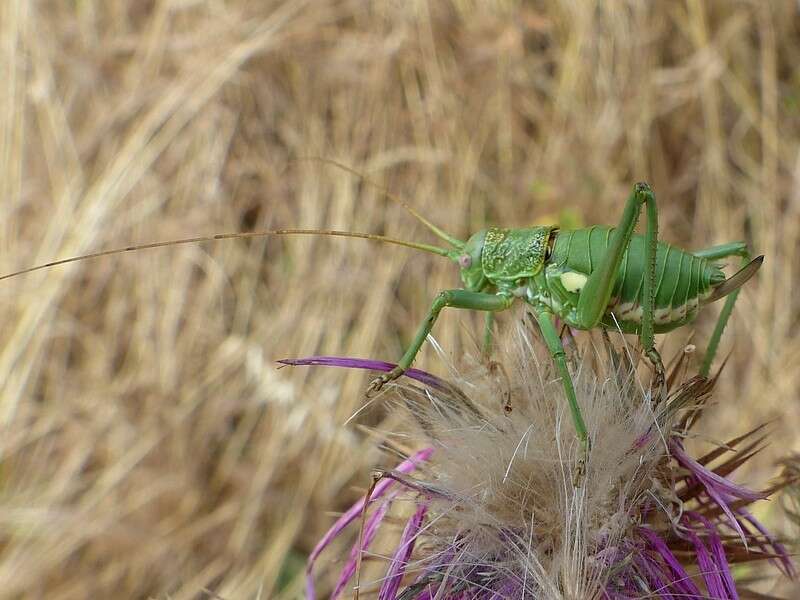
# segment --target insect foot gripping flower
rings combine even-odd
[[[560,382],[536,336],[521,326],[500,348],[508,349],[500,362],[475,365],[451,383],[417,370],[394,386],[394,403],[408,415],[403,429],[387,446],[420,442],[394,470],[380,472],[367,496],[338,519],[311,554],[308,565],[307,598],[316,598],[315,576],[320,559],[335,539],[353,544],[346,555],[331,557],[342,565],[330,598],[346,595],[383,600],[539,599],[738,598],[744,591],[734,576],[734,564],[751,562],[792,578],[796,572],[784,546],[753,516],[750,506],[768,496],[732,482],[731,474],[757,452],[766,438],[762,427],[739,436],[701,456],[692,457],[683,444],[696,430],[714,382],[698,377],[676,384],[684,368],[683,356],[669,372],[669,391],[661,406],[653,406],[625,349],[617,352],[606,338],[602,349],[575,353],[571,358],[577,393],[593,442],[582,486],[572,486],[573,470],[581,449],[570,421]],[[286,362],[390,370],[392,364],[329,356]],[[769,492],[789,484],[792,476],[785,474]]]

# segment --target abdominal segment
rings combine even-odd
[[[712,281],[718,281],[722,271],[707,260],[664,242],[659,242],[656,250],[654,322],[658,329],[665,331],[691,320],[700,307],[713,291]],[[562,283],[567,290],[579,293],[585,280],[604,258],[613,228],[593,227],[586,229],[558,233],[552,259],[554,266],[570,273],[562,275]],[[634,234],[619,266],[604,322],[635,325],[641,323],[643,315],[644,278],[646,269],[645,246],[645,236]]]
[[[704,259],[664,243],[660,243],[656,255],[655,297],[653,321],[656,326],[668,327],[672,324],[682,324],[693,318],[704,300],[710,296],[712,289],[710,281],[717,268]],[[644,273],[644,247],[641,254],[629,252],[621,265],[608,313],[612,313],[618,320],[634,323],[641,323],[643,315]]]

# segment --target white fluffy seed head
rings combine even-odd
[[[656,415],[634,369],[622,354],[622,367],[606,357],[607,348],[593,348],[577,354],[571,367],[578,402],[593,442],[585,473],[577,488],[574,484],[576,466],[583,453],[575,432],[563,388],[547,352],[534,333],[522,325],[495,347],[507,349],[492,363],[474,361],[455,382],[459,389],[442,393],[404,385],[400,397],[410,416],[408,431],[437,449],[423,477],[448,499],[433,501],[426,538],[431,553],[421,562],[440,560],[458,538],[459,556],[445,557],[453,562],[470,561],[526,578],[522,588],[533,598],[592,598],[599,595],[609,569],[596,555],[598,548],[611,549],[636,523],[636,501],[671,477],[664,464],[666,448],[658,429],[669,430],[664,416]],[[665,515],[678,510],[664,505]]]

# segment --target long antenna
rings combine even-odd
[[[362,173],[351,167],[332,159],[328,158],[313,156],[296,158],[299,161],[317,161],[335,166],[361,179],[366,183],[377,189],[387,197],[401,206],[410,214],[422,223],[438,237],[456,248],[460,250],[465,246],[464,242],[450,235],[422,216],[418,211],[401,198],[391,192],[385,187],[370,179]]]
[[[111,249],[83,255],[53,261],[0,276],[0,281],[36,271],[83,260],[101,257],[128,252],[177,245],[241,238],[252,238],[276,235],[323,235],[358,238],[394,244],[424,251],[446,257],[452,258],[452,252],[445,249],[430,245],[406,241],[373,234],[332,230],[296,229],[279,229],[248,232],[227,233],[157,242]]]

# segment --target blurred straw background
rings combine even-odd
[[[772,444],[745,479],[760,485],[773,473],[773,461],[798,443],[800,376],[800,18],[796,1],[630,2],[409,1],[13,0],[0,3],[0,271],[6,272],[58,258],[133,243],[259,228],[332,227],[432,242],[432,236],[394,204],[347,172],[296,157],[325,156],[357,168],[409,200],[432,220],[460,238],[489,223],[523,227],[534,222],[615,223],[633,182],[647,179],[658,193],[662,237],[691,249],[744,238],[767,259],[759,277],[745,287],[721,351],[733,352],[705,430],[711,439],[728,438],[768,419],[777,419]],[[444,259],[369,242],[321,237],[224,242],[149,251],[72,265],[2,282],[0,366],[0,596],[12,598],[294,598],[300,594],[303,558],[332,517],[362,490],[379,455],[370,437],[345,421],[362,404],[367,375],[323,369],[276,370],[274,359],[323,353],[396,360],[438,290],[459,285],[455,268]],[[453,358],[473,348],[479,321],[474,315],[446,311],[434,334]],[[702,313],[694,339],[702,348],[717,308]],[[444,375],[442,362],[426,347],[416,365]],[[361,420],[386,429],[392,417],[375,408]],[[686,341],[688,329],[662,341],[666,355]],[[500,327],[521,315],[518,309],[500,319]]]

